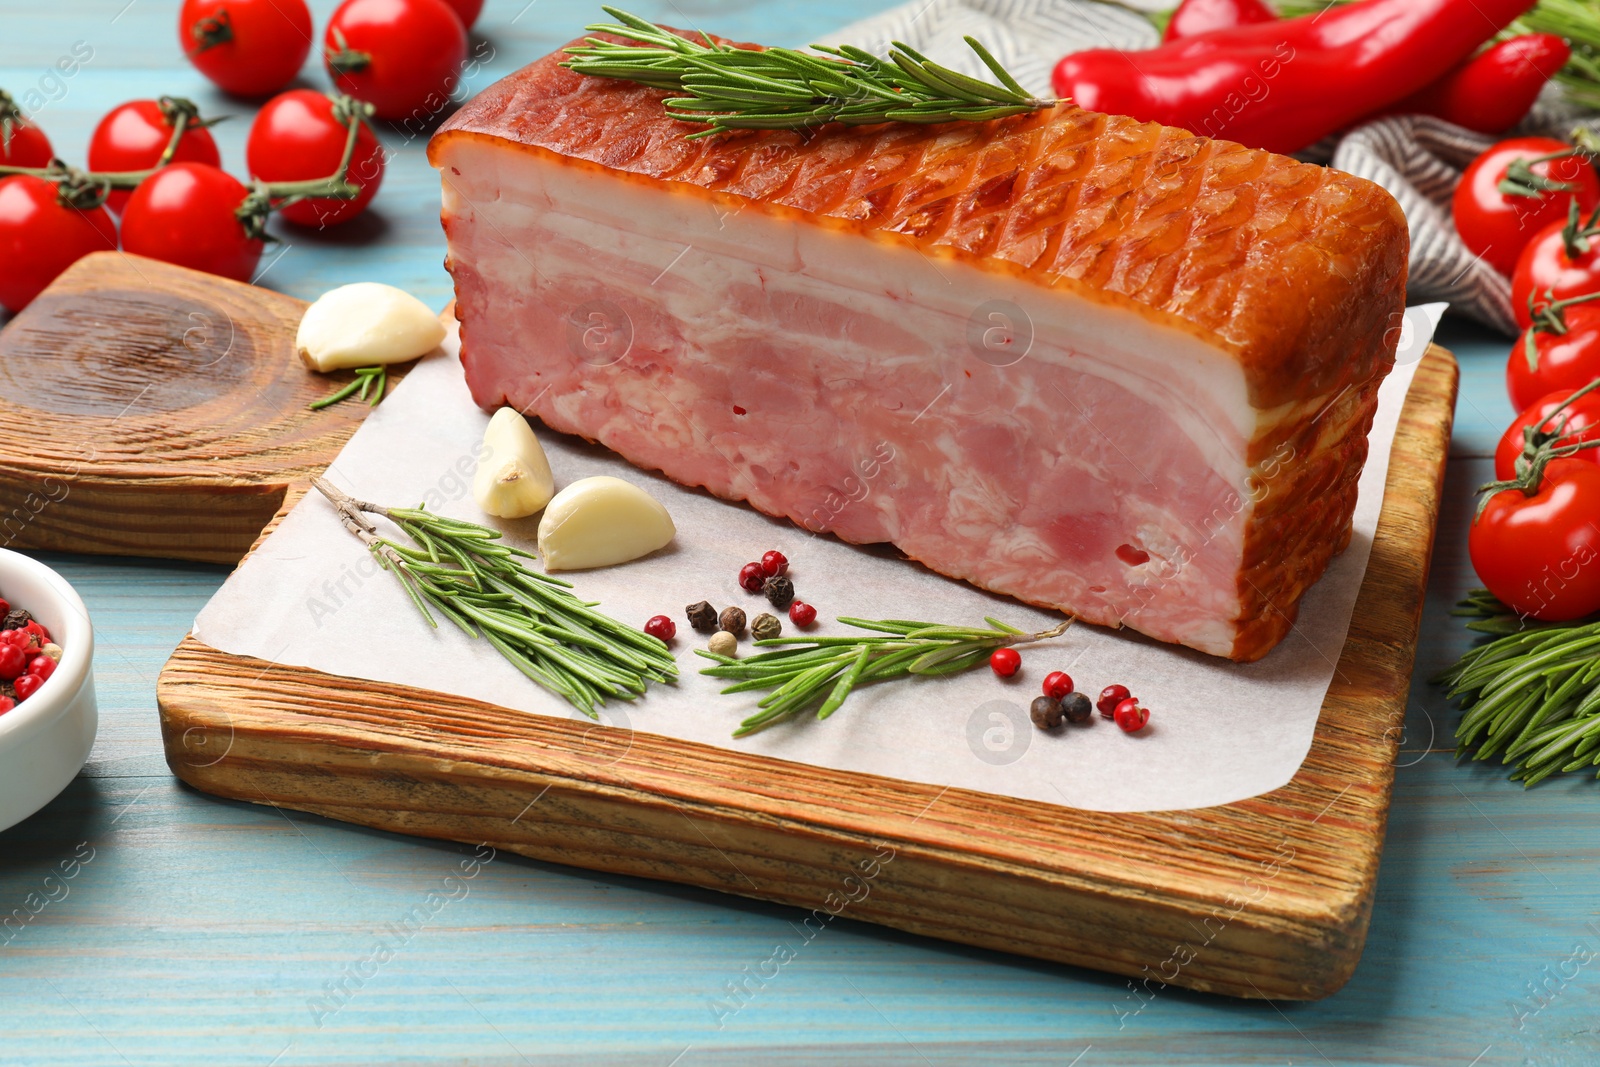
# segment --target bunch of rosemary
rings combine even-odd
[[[1600,620],[1550,624],[1531,623],[1516,614],[1485,590],[1474,590],[1452,614],[1470,618],[1467,628],[1496,637],[1469,651],[1433,681],[1448,687],[1448,696],[1460,699],[1465,713],[1456,731],[1457,755],[1482,760],[1499,755],[1503,764],[1516,767],[1511,777],[1531,785],[1551,775],[1600,765]]]
[[[663,104],[676,118],[709,126],[688,136],[696,139],[732,129],[796,129],[836,122],[853,125],[899,122],[928,123],[989,120],[1049,107],[1057,101],[1033,98],[975,38],[964,39],[1001,84],[986,83],[935,63],[908,46],[895,41],[886,61],[858,48],[813,45],[814,53],[785,48],[743,49],[713,42],[708,36],[698,42],[614,7],[602,8],[618,23],[587,25],[586,30],[621,37],[636,44],[616,44],[596,38],[567,50],[572,57],[563,66],[587,75],[627,80],[686,95],[666,99]]]
[[[320,477],[312,483],[337,509],[344,527],[363,542],[381,566],[393,573],[429,624],[437,628],[436,611],[472,637],[485,639],[528,678],[565,698],[591,718],[596,718],[595,706],[610,698],[631,699],[643,693],[649,683],[676,680],[675,660],[661,641],[595,610],[597,604],[578,599],[567,582],[529,569],[522,564],[533,554],[501,543],[499,531],[418,509],[389,508],[357,500]],[[411,540],[409,546],[379,535],[368,514],[387,518]]]
[[[988,629],[903,620],[871,620],[843,617],[837,621],[869,631],[871,635],[757,640],[756,646],[792,646],[737,659],[697,649],[697,653],[717,663],[700,671],[703,675],[734,680],[722,693],[770,690],[759,703],[760,710],[743,721],[733,736],[748,735],[790,718],[814,706],[818,720],[830,717],[857,686],[913,676],[940,676],[958,673],[986,663],[995,648],[1058,637],[1072,624],[1070,618],[1050,630],[1031,634],[987,616]]]

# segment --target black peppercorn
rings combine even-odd
[[[3,624],[0,629],[6,630],[21,629],[34,620],[32,614],[25,609],[16,608],[9,611],[5,616]]]
[[[1060,726],[1063,720],[1063,710],[1062,703],[1048,696],[1041,695],[1033,700],[1030,709],[1030,717],[1034,725],[1041,730],[1049,730]]]
[[[737,607],[728,607],[719,616],[719,628],[723,631],[730,633],[737,637],[742,637],[746,629],[746,617],[744,611]]]
[[[783,575],[776,575],[766,579],[763,587],[763,591],[768,600],[776,607],[781,610],[787,609],[795,596],[795,590],[792,581]]]
[[[782,626],[780,620],[774,615],[767,613],[762,613],[755,618],[751,625],[752,636],[757,640],[775,639],[782,635]]]
[[[1094,709],[1090,700],[1084,693],[1074,692],[1061,699],[1062,710],[1067,722],[1078,724],[1088,721],[1091,717]]]
[[[694,630],[704,633],[710,633],[715,631],[718,626],[717,612],[709,602],[701,601],[686,606],[686,617]]]

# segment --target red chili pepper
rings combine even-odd
[[[1216,30],[1277,20],[1277,13],[1260,0],[1183,0],[1172,13],[1163,36],[1163,41],[1171,41],[1195,36]]]
[[[1428,114],[1481,133],[1498,134],[1517,124],[1531,108],[1545,83],[1568,62],[1572,50],[1564,38],[1551,34],[1529,34],[1508,39],[1472,57],[1436,81],[1389,109],[1393,113]]]
[[[1360,0],[1315,15],[1219,30],[1198,37],[1173,41],[1141,53],[1099,48],[1064,57],[1052,76],[1056,93],[1088,109],[1132,116],[1279,152],[1295,152],[1429,85],[1532,5],[1532,0]]]

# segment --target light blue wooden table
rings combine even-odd
[[[162,663],[225,574],[221,568],[99,558],[51,557],[87,600],[99,630],[100,739],[82,776],[41,815],[0,836],[0,914],[19,906],[74,852],[94,857],[0,951],[0,1064],[294,1065],[375,1063],[700,1065],[705,1064],[1215,1064],[1600,1064],[1595,982],[1600,952],[1600,786],[1590,780],[1553,781],[1527,794],[1492,767],[1455,765],[1448,738],[1454,715],[1424,681],[1414,685],[1389,835],[1364,962],[1345,991],[1317,1005],[1245,1003],[1169,990],[1128,1018],[1122,979],[929,941],[844,920],[835,924],[719,1030],[710,1003],[793,934],[793,910],[498,855],[402,945],[391,929],[472,854],[470,849],[351,828],[304,815],[212,799],[178,785],[161,758],[153,688]],[[0,87],[51,98],[38,116],[64,155],[79,161],[97,116],[124,99],[174,93],[196,97],[209,113],[249,111],[212,93],[176,52],[176,0],[0,0]],[[286,232],[263,281],[308,299],[338,283],[374,279],[400,284],[440,307],[448,297],[435,179],[416,142],[390,135],[397,156],[372,213],[349,230],[325,237]],[[1511,414],[1500,383],[1506,344],[1468,327],[1448,324],[1441,339],[1461,356],[1464,374],[1446,505],[1418,664],[1419,679],[1450,661],[1467,643],[1446,610],[1472,581],[1463,546],[1471,487],[1486,479],[1493,440]],[[797,43],[887,4],[885,0],[735,3],[730,0],[634,1],[640,14],[749,39]],[[490,0],[479,29],[496,53],[481,85],[574,35],[596,6],[567,0]],[[217,128],[227,166],[242,170],[243,118]],[[69,80],[52,77],[53,62],[83,41],[94,57]],[[386,938],[394,958],[367,964]],[[315,3],[319,27],[333,4]]]

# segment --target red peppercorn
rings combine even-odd
[[[3,598],[0,598],[0,617],[2,617],[10,612],[11,608],[10,603]]]
[[[767,576],[760,562],[751,562],[742,567],[738,578],[740,586],[748,592],[757,593],[761,592]]]
[[[1013,648],[1008,647],[996,648],[990,658],[990,665],[995,674],[1003,678],[1008,678],[1014,676],[1020,668],[1021,662],[1020,654]]]
[[[0,696],[0,715],[15,709],[16,703],[11,697]]]
[[[764,553],[761,559],[761,563],[764,573],[768,576],[773,576],[785,574],[788,568],[788,561],[785,555],[780,552],[774,550]]]
[[[1044,695],[1060,701],[1075,690],[1072,678],[1064,672],[1057,671],[1049,673],[1045,678],[1042,687]]]
[[[672,640],[676,634],[676,625],[672,619],[664,615],[658,615],[649,619],[643,627],[644,632],[665,642]]]
[[[15,679],[12,684],[18,701],[24,701],[32,695],[44,684],[44,680],[35,675],[29,674],[23,674]]]
[[[1109,719],[1113,717],[1117,705],[1130,698],[1131,692],[1127,687],[1119,684],[1114,684],[1103,689],[1096,703],[1098,709],[1102,717]]]
[[[50,635],[46,629],[35,620],[31,620],[24,628],[27,632],[36,636],[40,646],[51,641]]]
[[[0,678],[8,681],[13,680],[24,674],[27,664],[27,658],[23,651],[14,644],[8,644],[0,646]]]
[[[1134,733],[1143,728],[1148,721],[1149,713],[1147,709],[1139,705],[1137,701],[1130,697],[1117,704],[1113,713],[1114,720],[1117,726],[1125,732]]]
[[[817,612],[814,607],[806,603],[796,600],[791,603],[788,613],[791,621],[795,626],[803,628],[811,626],[815,621]]]
[[[38,655],[29,660],[27,667],[27,673],[37,676],[42,680],[47,680],[53,673],[57,666],[57,662],[45,655]]]

